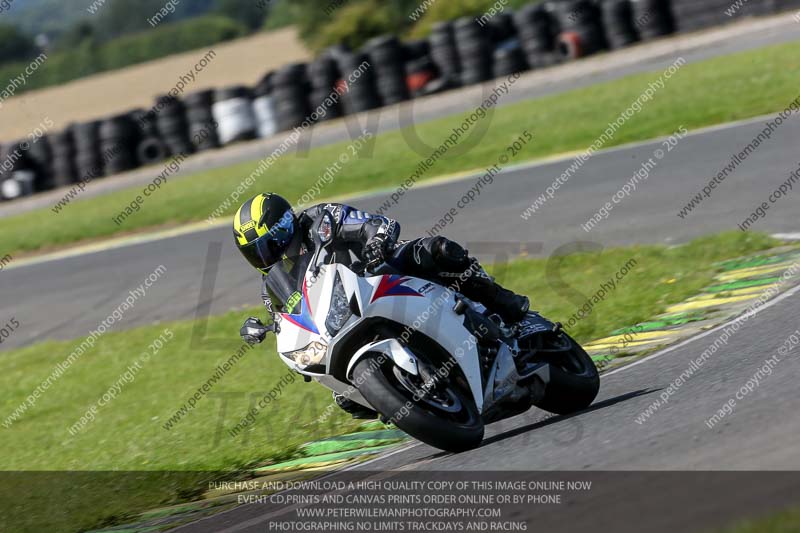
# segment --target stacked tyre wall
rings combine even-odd
[[[218,148],[232,143],[271,136],[315,121],[320,122],[403,102],[410,99],[524,71],[538,69],[603,51],[618,49],[681,31],[696,31],[746,17],[800,8],[800,0],[551,0],[527,5],[514,12],[510,8],[491,17],[465,18],[435,24],[428,39],[406,42],[390,34],[371,39],[359,50],[350,50],[343,46],[331,47],[311,62],[291,64],[266,74],[255,87],[235,86],[189,93],[182,98],[159,96],[151,109],[136,109],[111,117],[68,126],[66,130],[0,146],[0,202],[159,163],[169,158]]]

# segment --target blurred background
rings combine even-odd
[[[12,200],[93,178],[116,174],[178,155],[207,150],[238,141],[270,136],[295,127],[365,59],[374,66],[320,121],[327,120],[527,70],[537,69],[680,32],[696,31],[754,15],[768,15],[799,5],[795,0],[752,0],[731,3],[724,0],[568,0],[560,1],[498,0],[430,1],[402,0],[330,0],[321,3],[309,0],[142,0],[95,0],[88,2],[45,0],[4,0],[0,17],[0,79],[9,80],[2,93],[3,119],[0,128],[0,154],[6,163],[0,169],[0,200]],[[200,141],[191,142],[196,132],[204,132]]]

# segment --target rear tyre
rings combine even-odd
[[[557,414],[564,415],[577,412],[589,407],[598,394],[600,382],[598,370],[590,357],[580,345],[565,333],[561,334],[554,342],[564,343],[553,348],[564,348],[561,352],[548,359],[550,366],[550,381],[546,388],[543,399],[535,404],[541,409]]]
[[[419,378],[406,373],[387,357],[366,357],[356,364],[353,375],[353,380],[362,396],[383,415],[408,434],[425,443],[440,449],[456,453],[478,447],[483,439],[484,425],[479,412],[463,380],[451,375],[443,377],[437,386],[431,388],[425,399],[415,399],[413,378]]]

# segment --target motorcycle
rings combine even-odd
[[[378,412],[384,422],[390,422],[419,441],[446,451],[459,452],[475,448],[483,441],[485,425],[523,413],[533,406],[557,414],[569,414],[585,409],[594,401],[599,389],[599,373],[589,355],[559,325],[532,311],[520,323],[507,326],[483,307],[457,292],[458,280],[450,287],[404,275],[385,264],[370,275],[359,262],[339,257],[331,249],[333,218],[326,211],[312,230],[315,252],[275,264],[266,277],[267,288],[285,305],[285,312],[275,313],[271,330],[276,334],[278,355],[292,369],[355,402]]]

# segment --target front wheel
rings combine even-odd
[[[353,380],[362,396],[376,409],[399,428],[418,440],[440,449],[456,453],[480,446],[484,433],[484,424],[464,380],[454,377],[455,371],[436,374],[436,370],[428,366],[429,376],[440,375],[438,379],[429,379],[427,383],[419,376],[409,374],[395,365],[390,359],[378,355],[366,357],[356,364],[353,375]],[[419,365],[427,365],[419,359]]]
[[[599,373],[591,358],[580,345],[564,332],[552,341],[553,345],[548,347],[549,356],[546,361],[550,364],[550,381],[546,387],[543,399],[535,403],[538,408],[557,414],[564,415],[583,410],[590,406],[598,394],[600,383]]]

